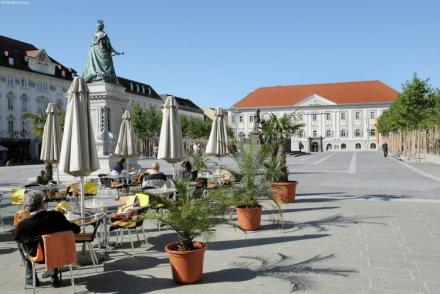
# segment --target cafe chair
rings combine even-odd
[[[90,233],[80,233],[75,235],[75,242],[81,244],[85,244],[88,248],[93,266],[97,273],[97,265],[100,264],[93,246],[93,243],[99,227],[102,223],[106,214],[96,214],[85,218],[81,220],[81,225],[86,226],[90,225],[93,226],[93,231]]]
[[[22,247],[23,252],[32,265],[33,293],[36,293],[36,264],[44,264],[46,272],[56,268],[61,268],[65,266],[69,267],[71,279],[72,293],[74,293],[74,283],[72,265],[76,264],[76,257],[75,236],[72,231],[65,231],[44,235],[42,237],[43,247],[40,241],[37,249],[37,253],[35,257],[30,256],[28,252]],[[26,283],[25,288],[26,290]]]

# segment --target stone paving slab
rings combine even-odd
[[[100,265],[97,273],[90,267],[79,268],[74,271],[77,293],[263,293],[300,293],[315,294],[322,293],[398,294],[426,293],[440,293],[440,253],[439,248],[440,236],[432,234],[434,224],[426,221],[425,212],[429,215],[440,207],[440,203],[429,204],[394,201],[366,200],[350,200],[311,202],[301,202],[308,197],[298,197],[298,203],[284,205],[286,226],[277,230],[268,217],[264,218],[263,229],[257,232],[244,233],[229,226],[220,227],[206,254],[204,279],[197,285],[179,286],[172,281],[167,257],[163,249],[165,244],[175,239],[175,234],[169,230],[155,231],[155,223],[145,225],[148,231],[148,244],[135,242],[136,247],[133,251],[128,244],[122,249],[110,252],[108,261]],[[0,293],[31,293],[23,290],[24,268],[20,265],[15,243],[10,241],[6,235],[0,235]],[[67,273],[63,289],[51,289],[47,279],[37,293],[57,293],[70,290]],[[408,229],[400,229],[398,222],[408,224]],[[369,215],[370,210],[376,212],[373,217]]]

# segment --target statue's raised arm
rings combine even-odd
[[[87,62],[82,77],[88,82],[98,81],[103,80],[107,82],[117,83],[117,79],[112,59],[112,55],[120,55],[125,53],[119,52],[114,49],[111,44],[110,39],[107,34],[104,30],[104,24],[102,20],[98,20],[97,27],[97,32],[95,33],[91,48],[90,49]]]

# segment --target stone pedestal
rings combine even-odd
[[[113,163],[119,158],[114,155],[115,147],[118,139],[120,126],[122,121],[122,115],[124,111],[130,108],[129,100],[124,87],[114,84],[102,81],[96,81],[88,84],[90,92],[90,109],[98,156],[100,164],[100,170],[93,174],[105,173],[109,172]],[[130,158],[130,166],[137,165],[137,158]]]

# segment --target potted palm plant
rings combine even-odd
[[[236,206],[238,226],[243,230],[248,231],[253,231],[259,229],[261,225],[261,217],[262,209],[261,202],[267,200],[274,204],[276,208],[280,211],[280,207],[273,197],[269,187],[268,182],[262,174],[263,167],[271,150],[269,145],[255,146],[251,144],[246,145],[242,143],[237,143],[238,151],[231,154],[238,165],[238,170],[233,171],[238,175],[239,183],[232,186],[231,201]]]
[[[157,220],[167,225],[178,234],[178,241],[166,245],[165,249],[169,257],[169,261],[171,266],[173,279],[180,284],[189,284],[196,283],[202,278],[203,272],[203,265],[204,255],[207,248],[207,243],[202,241],[196,240],[200,237],[207,242],[215,231],[215,226],[223,222],[224,217],[221,217],[225,210],[224,204],[227,193],[223,190],[218,190],[210,191],[205,197],[196,199],[192,197],[192,191],[189,180],[181,179],[174,181],[178,196],[176,199],[169,199],[165,197],[159,197],[149,196],[154,198],[154,202],[162,204],[165,212],[161,213],[153,210],[148,212],[141,217],[145,219]]]
[[[289,137],[295,134],[303,125],[303,124],[296,121],[294,114],[285,114],[279,118],[271,112],[268,119],[261,125],[259,129],[264,145],[268,145],[272,150],[272,156],[269,161],[265,164],[266,172],[265,172],[267,180],[271,181],[272,193],[277,200],[284,203],[290,203],[295,202],[297,181],[288,181],[288,169],[286,163],[286,144],[289,140]]]

